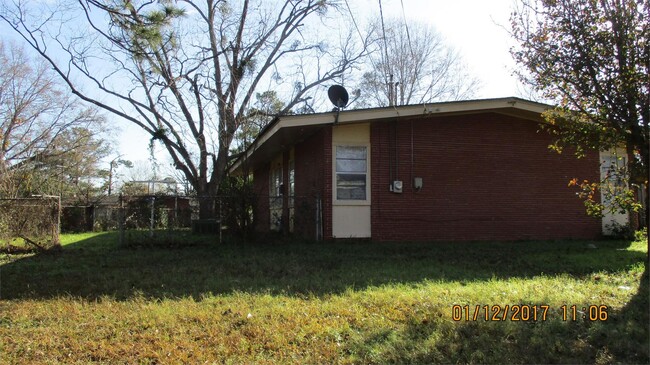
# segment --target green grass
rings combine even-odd
[[[0,355],[1,363],[286,363],[648,363],[648,282],[644,264],[647,253],[646,242],[604,241],[592,242],[576,241],[497,243],[381,243],[359,242],[216,245],[209,236],[187,248],[118,247],[116,233],[62,235],[62,253],[0,257]],[[452,307],[468,305],[472,313],[477,305],[502,306],[518,304],[550,306],[545,321],[484,321],[482,311],[477,319],[452,321]],[[560,306],[608,305],[606,321],[563,320]]]

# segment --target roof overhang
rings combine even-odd
[[[323,113],[300,115],[290,115],[277,118],[265,128],[254,142],[235,162],[229,169],[230,173],[241,172],[244,162],[249,166],[254,166],[271,159],[279,153],[302,141],[318,131],[322,127],[332,124],[350,124],[391,120],[410,119],[414,117],[427,117],[431,118],[454,115],[485,113],[498,113],[524,119],[541,122],[541,114],[553,106],[514,97],[505,98],[459,101],[388,107],[342,111],[337,115],[336,111]]]

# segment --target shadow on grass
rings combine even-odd
[[[548,321],[530,322],[497,322],[480,320],[463,322],[410,320],[405,328],[397,333],[368,335],[354,342],[346,351],[355,354],[362,363],[455,363],[474,364],[537,363],[646,364],[650,363],[649,326],[649,302],[648,271],[646,270],[641,278],[639,290],[622,309],[609,311],[606,321],[570,320],[564,321],[558,316],[549,316]],[[389,349],[385,351],[373,351],[378,348]],[[393,343],[388,338],[400,339]]]
[[[192,297],[199,300],[207,294],[240,292],[322,296],[391,283],[417,284],[425,280],[448,282],[465,282],[561,274],[589,278],[600,272],[619,272],[644,262],[647,254],[627,249],[631,242],[617,241],[586,242],[582,241],[496,243],[382,243],[358,242],[254,244],[216,244],[215,237],[206,237],[185,248],[144,248],[130,249],[118,247],[116,233],[76,236],[77,242],[64,246],[61,253],[8,258],[0,256],[0,299],[45,299],[68,295],[94,300],[107,296],[122,301],[141,295],[150,298]],[[623,308],[611,311],[606,322],[548,320],[535,323],[470,321],[453,322],[446,318],[432,318],[424,311],[414,313],[399,330],[390,326],[366,331],[350,331],[351,341],[344,341],[340,352],[364,363],[648,363],[648,271],[642,277],[638,292]]]
[[[497,243],[382,243],[362,242],[251,244],[220,244],[205,242],[183,248],[151,248],[129,249],[117,246],[117,233],[86,235],[85,239],[66,245],[60,254],[45,254],[18,258],[0,259],[0,299],[49,298],[65,295],[94,299],[109,296],[119,300],[128,299],[135,295],[156,298],[192,297],[199,300],[206,294],[241,292],[283,293],[289,295],[324,295],[341,293],[350,288],[360,289],[392,283],[416,284],[425,280],[466,282],[496,278],[527,277],[564,273],[581,276],[603,271],[619,271],[644,260],[646,253],[624,250],[631,243],[620,241],[601,241],[593,243],[599,248],[588,248],[589,242],[574,241]]]

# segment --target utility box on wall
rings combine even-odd
[[[414,177],[413,186],[416,191],[420,191],[422,189],[423,185],[423,179],[420,177]]]
[[[395,193],[402,193],[403,189],[403,182],[399,180],[396,180],[392,182],[390,191],[394,192]]]

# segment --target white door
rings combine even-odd
[[[616,173],[618,169],[625,168],[627,161],[625,151],[620,149],[616,151],[600,152],[601,174],[601,180],[606,182],[606,188],[616,190],[618,185],[623,184],[616,177]],[[616,226],[624,226],[629,223],[628,214],[626,213],[621,213],[617,211],[613,212],[608,208],[610,205],[610,201],[601,189],[601,201],[606,206],[602,219],[602,233],[605,235],[609,235],[613,233],[612,229]]]
[[[350,140],[354,135],[369,136],[362,130],[352,134],[349,126],[345,134],[346,140],[336,140],[337,133],[333,133],[333,190],[332,221],[332,234],[334,238],[371,238],[370,174],[370,146],[367,138],[358,138],[354,140]],[[352,126],[358,129],[360,126]]]

